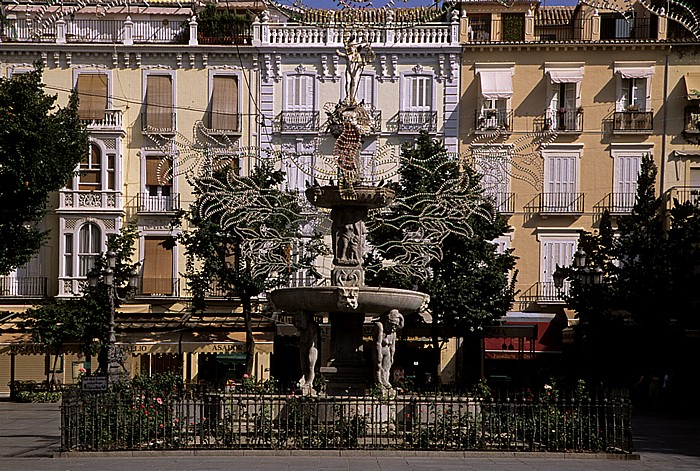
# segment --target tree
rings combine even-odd
[[[57,96],[48,95],[43,91],[41,63],[36,63],[34,71],[9,78],[0,78],[0,241],[0,274],[6,274],[29,261],[48,237],[48,231],[40,229],[39,222],[46,213],[48,195],[64,186],[67,180],[74,175],[76,167],[88,150],[88,136],[79,119],[77,94],[73,92],[66,107],[60,108],[56,107]]]
[[[187,258],[185,279],[193,296],[193,312],[206,309],[206,299],[213,286],[230,301],[240,300],[246,335],[246,374],[252,375],[254,352],[254,342],[252,326],[253,298],[268,289],[287,285],[291,275],[300,269],[310,269],[316,256],[327,252],[318,233],[306,239],[302,238],[301,227],[304,220],[296,192],[280,190],[285,177],[282,171],[274,170],[268,162],[262,162],[246,177],[238,177],[235,165],[220,164],[218,170],[202,174],[194,183],[197,200],[184,215],[192,228],[181,233],[180,242],[184,245]]]
[[[370,233],[370,240],[376,252],[368,258],[369,271],[368,282],[382,286],[415,289],[429,293],[432,318],[432,336],[435,353],[440,351],[440,339],[450,332],[465,336],[480,331],[484,326],[492,325],[512,306],[516,273],[509,280],[509,274],[515,267],[515,258],[510,250],[498,254],[496,245],[490,242],[508,231],[508,225],[494,210],[489,199],[484,197],[480,184],[480,176],[469,166],[460,167],[459,160],[449,157],[442,142],[432,139],[423,131],[415,141],[404,144],[401,151],[400,181],[397,186],[397,197],[405,201],[418,198],[426,202],[389,208],[389,212],[379,215],[378,227]],[[431,203],[429,199],[441,199],[447,186],[451,197],[457,200],[464,198],[478,201],[477,206],[465,220],[450,214],[442,216],[450,229],[439,239],[428,263],[426,274],[397,272],[393,269],[393,261],[400,256],[400,244],[389,241],[404,241],[407,233],[422,232],[420,225]],[[383,220],[409,219],[417,221],[415,226],[406,225],[401,232],[393,225],[382,225]]]
[[[23,315],[21,327],[30,331],[35,342],[44,344],[51,353],[58,357],[67,343],[74,342],[78,343],[80,352],[89,357],[103,350],[108,342],[108,327],[107,316],[110,306],[107,292],[102,285],[95,287],[86,286],[82,296],[64,300],[56,300],[51,303],[27,310]],[[132,263],[138,231],[136,225],[131,224],[123,227],[120,234],[108,236],[107,249],[116,252],[116,265],[114,271],[114,285],[120,289],[125,286],[132,270],[137,268],[139,263]],[[106,260],[103,253],[95,262],[95,268],[100,269],[106,267]],[[55,360],[52,369],[52,385],[56,365]],[[118,298],[114,301],[117,308],[120,302]]]

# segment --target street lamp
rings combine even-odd
[[[604,273],[602,268],[598,267],[590,268],[586,266],[587,254],[581,247],[574,253],[573,268],[562,267],[557,264],[554,272],[552,275],[554,284],[557,292],[561,295],[564,284],[567,278],[575,278],[585,285],[598,285],[602,283]]]
[[[115,271],[117,254],[110,249],[105,255],[106,262],[106,267],[99,269],[95,266],[87,275],[89,287],[96,288],[100,282],[106,287],[109,307],[108,312],[108,335],[106,357],[106,365],[103,357],[100,361],[100,369],[107,375],[109,385],[118,381],[120,374],[120,369],[123,365],[125,360],[123,351],[116,347],[115,299],[120,301],[124,301],[130,293],[134,291],[138,284],[138,274],[136,270],[132,269],[129,274],[127,289],[127,295],[123,298],[119,296],[117,290],[120,286],[115,286]]]

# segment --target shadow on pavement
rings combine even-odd
[[[700,457],[700,418],[691,416],[682,417],[657,413],[635,413],[632,419],[632,423],[635,451],[641,453],[673,454]]]

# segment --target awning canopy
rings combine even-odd
[[[483,98],[491,100],[494,99],[509,99],[513,94],[513,88],[512,84],[513,68],[501,69],[494,68],[492,69],[482,69],[476,70],[480,77],[481,94]]]
[[[54,353],[43,344],[34,342],[31,333],[2,333],[0,336],[0,354],[36,355],[44,355],[48,353]],[[78,353],[80,345],[73,343],[65,343],[60,351],[63,353]]]
[[[653,77],[654,73],[654,66],[617,66],[616,64],[614,71],[620,74],[622,78],[630,79],[637,78],[646,78]]]
[[[550,81],[553,83],[580,83],[583,79],[583,67],[578,67],[574,68],[558,68],[546,69],[546,73],[550,75]]]
[[[687,95],[687,99],[696,100],[700,99],[700,74],[692,74],[690,73],[685,75],[685,82]]]

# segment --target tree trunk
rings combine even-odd
[[[253,370],[254,350],[255,346],[251,322],[252,308],[251,297],[246,294],[241,296],[242,305],[244,322],[246,337],[246,363],[245,372],[249,377],[253,377]]]
[[[433,381],[437,386],[440,382],[440,354],[441,350],[439,330],[435,315],[434,315],[431,327],[432,340],[433,352]]]
[[[56,368],[59,355],[60,354],[58,350],[55,352],[53,364],[51,371],[51,379],[49,383],[48,388],[49,391],[53,391],[53,386],[54,388],[55,382]]]

